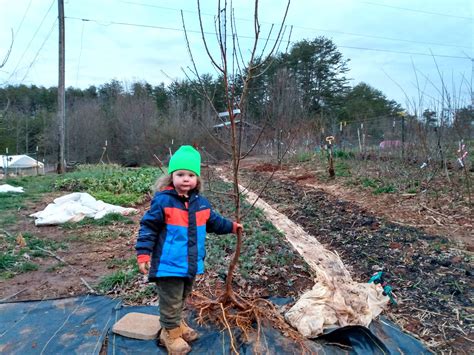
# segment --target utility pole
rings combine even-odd
[[[59,35],[59,64],[58,87],[58,110],[59,132],[59,152],[58,173],[62,174],[66,172],[65,159],[65,37],[64,14],[64,0],[58,0]]]

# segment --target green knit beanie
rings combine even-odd
[[[179,148],[172,156],[169,162],[168,173],[170,174],[178,170],[188,170],[194,172],[198,176],[200,176],[200,172],[201,158],[200,153],[194,148],[188,145],[184,145]]]

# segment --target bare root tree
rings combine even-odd
[[[211,94],[205,87],[192,54],[183,15],[183,24],[188,48],[193,66],[189,70],[193,76],[197,78],[198,89],[210,104],[216,117],[227,117],[224,126],[230,127],[228,143],[218,137],[213,137],[220,142],[222,150],[229,152],[232,159],[232,170],[233,196],[235,207],[235,218],[238,223],[241,219],[241,192],[239,188],[239,170],[241,161],[256,145],[246,146],[242,144],[247,115],[247,108],[249,91],[252,80],[265,73],[279,47],[285,34],[285,22],[290,3],[288,0],[279,26],[272,26],[268,34],[263,37],[259,20],[259,0],[254,1],[253,26],[254,33],[253,41],[249,49],[244,51],[240,43],[237,29],[232,1],[218,1],[217,14],[215,18],[215,29],[218,52],[213,54],[204,27],[201,9],[201,2],[197,0],[198,11],[202,42],[209,59],[221,79],[224,92],[224,107],[215,107]],[[242,232],[238,231],[235,251],[230,263],[226,279],[225,288],[217,300],[212,300],[202,295],[195,293],[193,303],[200,311],[200,320],[209,319],[217,320],[230,331],[233,351],[238,352],[235,348],[230,327],[238,326],[246,336],[251,329],[253,321],[258,324],[257,340],[262,318],[271,321],[275,327],[282,329],[295,339],[300,339],[296,332],[291,329],[272,305],[267,300],[246,298],[234,292],[232,285],[234,275],[240,255],[242,244]],[[218,114],[224,108],[224,113]]]

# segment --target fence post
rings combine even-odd
[[[401,130],[402,128],[402,159],[404,159],[405,138],[405,114],[403,114],[402,117]]]

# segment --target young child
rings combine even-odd
[[[188,343],[198,338],[198,334],[181,319],[185,299],[191,293],[195,275],[204,273],[205,243],[206,231],[218,234],[236,233],[238,229],[242,229],[242,225],[224,218],[212,210],[209,201],[198,193],[201,187],[200,172],[200,153],[191,146],[181,146],[172,157],[169,163],[168,174],[157,180],[156,193],[151,202],[150,208],[141,220],[138,238],[136,245],[137,259],[140,272],[148,273],[150,281],[156,281],[159,298],[161,331],[160,341],[167,349],[170,354],[185,354],[191,350]]]

